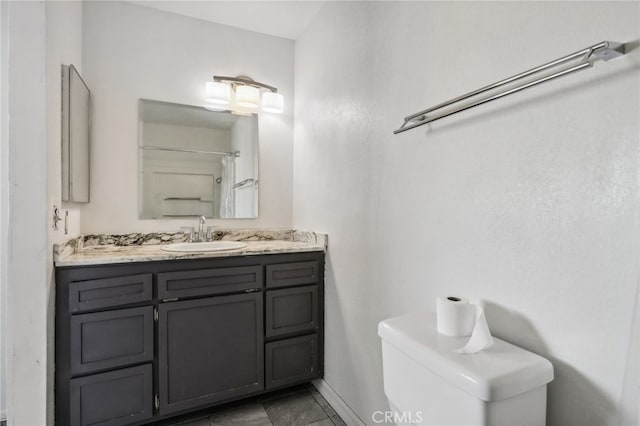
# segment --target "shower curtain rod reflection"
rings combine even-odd
[[[620,43],[605,41],[542,65],[523,72],[439,104],[410,115],[404,118],[404,123],[392,133],[397,134],[423,125],[475,107],[551,80],[592,66],[595,60],[600,59],[607,61],[625,54],[625,45]],[[446,107],[453,105],[491,90],[555,67],[581,57],[580,62],[534,80],[526,82],[520,85],[455,108],[438,113],[432,116],[428,114]]]
[[[170,148],[147,146],[143,146],[140,148],[147,150],[169,151],[174,152],[196,153],[199,154],[222,155],[230,155],[236,157],[240,157],[240,151],[228,152],[208,151],[202,150],[198,150],[175,148]]]

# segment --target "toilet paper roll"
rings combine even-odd
[[[476,353],[491,346],[493,341],[482,307],[474,304],[470,304],[467,298],[456,296],[446,296],[437,298],[437,328],[439,333],[454,337],[471,336],[463,347],[454,351],[455,353],[468,354]]]
[[[488,326],[482,307],[475,305],[471,305],[475,307],[475,321],[471,336],[463,348],[455,350],[453,352],[464,354],[473,354],[488,348],[494,344],[493,339]]]
[[[442,296],[437,298],[437,329],[439,333],[449,336],[459,337],[471,335],[475,321],[475,307],[469,303],[467,298],[456,296]]]

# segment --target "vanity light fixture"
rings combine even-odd
[[[242,76],[236,77],[214,76],[212,82],[207,82],[206,87],[206,99],[209,104],[207,109],[229,109],[233,111],[236,106],[244,110],[257,108],[260,103],[263,111],[273,113],[282,113],[284,108],[284,98],[281,94],[277,93],[277,88],[263,83],[257,82],[248,77]],[[235,99],[231,102],[231,95],[232,91],[235,95]],[[260,97],[262,91],[262,102],[260,102]]]
[[[237,86],[235,90],[236,96],[235,100],[237,105],[248,108],[257,108],[259,100],[259,89],[255,87],[246,85],[240,85],[242,86]]]
[[[262,109],[265,111],[275,113],[281,113],[283,110],[284,98],[281,94],[272,92],[264,92],[262,99]]]
[[[229,85],[221,82],[214,81],[212,82],[206,82],[206,101],[215,105],[225,106],[230,103],[230,95],[231,91]]]

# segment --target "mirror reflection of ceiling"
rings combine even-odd
[[[140,112],[140,120],[146,122],[194,127],[220,129],[231,129],[240,116],[223,112],[211,111],[200,107],[155,101],[146,101]]]
[[[205,20],[216,23],[270,35],[294,40],[298,38],[307,27],[326,1],[178,1],[148,0],[146,1],[129,1],[135,4],[177,14]]]

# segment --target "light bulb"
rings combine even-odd
[[[262,100],[262,109],[267,112],[276,113],[282,113],[284,104],[284,98],[281,94],[273,92],[264,92]]]
[[[236,96],[235,101],[237,105],[244,107],[251,108],[255,108],[258,106],[259,90],[258,88],[251,86],[243,85],[236,88]]]
[[[206,82],[206,100],[211,103],[218,105],[228,105],[230,100],[230,87],[228,84],[220,82]]]

